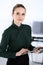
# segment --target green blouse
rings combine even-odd
[[[21,24],[22,25],[18,27],[18,26],[13,23],[10,27],[6,29],[2,35],[2,38],[0,46],[0,57],[9,58],[16,58],[16,52],[20,51],[22,48],[26,48],[30,50],[33,50],[34,47],[31,45],[31,27],[29,25]]]

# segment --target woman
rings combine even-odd
[[[25,65],[29,65],[29,63],[28,60],[29,62],[28,53],[29,51],[33,50],[33,47],[31,45],[31,27],[28,25],[26,25],[22,24],[23,20],[24,20],[26,12],[26,8],[21,4],[16,4],[13,9],[12,12],[13,22],[11,26],[5,30],[2,36],[2,38],[0,48],[0,57],[8,58],[7,65],[21,65],[19,64]]]

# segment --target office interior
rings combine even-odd
[[[30,65],[43,65],[43,0],[26,0],[28,1],[24,0],[1,0],[0,3],[0,41],[1,43],[2,34],[5,29],[9,27],[12,23],[12,9],[15,4],[19,3],[23,4],[26,8],[27,12],[26,10],[26,16],[24,21],[23,24],[27,24],[31,26],[32,30],[32,35],[31,33],[32,37],[32,43],[31,44],[35,47],[41,46],[42,47],[41,51],[42,49],[41,53],[37,54],[33,53],[35,52],[31,53],[32,52],[28,53],[30,61]],[[7,59],[8,58],[4,58],[0,57],[0,65],[6,65]]]

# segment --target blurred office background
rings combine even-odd
[[[31,26],[32,30],[32,37],[43,37],[43,0],[0,0],[0,41],[1,43],[2,34],[5,29],[9,27],[12,23],[12,9],[15,4],[19,3],[23,4],[26,8],[27,12],[26,11],[26,16],[24,21],[23,24],[27,24]],[[41,42],[32,42],[31,44],[36,47],[38,46],[42,46],[43,48],[43,43]],[[0,57],[0,65],[6,65],[6,63],[7,59]]]

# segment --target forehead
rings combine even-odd
[[[15,9],[14,12],[14,13],[18,12],[21,13],[25,13],[26,11],[24,8],[20,7],[19,7]]]

